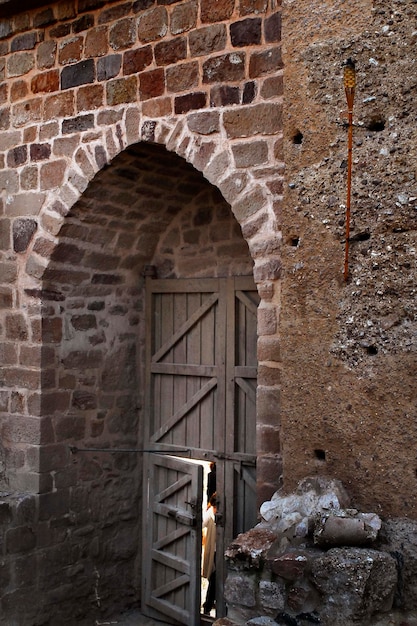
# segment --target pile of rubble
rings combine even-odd
[[[237,537],[226,552],[227,572],[225,595],[229,618],[216,621],[217,626],[229,624],[257,626],[307,626],[312,623],[333,626],[403,624],[414,626],[417,621],[398,621],[394,618],[385,619],[393,609],[404,611],[417,610],[417,524],[409,520],[392,520],[383,522],[378,515],[351,508],[348,495],[340,482],[319,477],[303,479],[294,494],[286,495],[278,491],[270,501],[263,504],[260,511],[262,520],[255,528]]]

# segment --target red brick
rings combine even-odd
[[[92,28],[86,32],[84,52],[86,57],[98,57],[103,56],[107,53],[108,47],[108,28],[104,26],[100,26],[102,27]]]
[[[140,74],[140,81],[139,94],[141,100],[145,100],[163,95],[165,91],[165,75],[163,69],[158,69]]]
[[[97,109],[103,105],[104,95],[104,85],[88,85],[90,86],[80,87],[77,94],[77,112],[88,110]]]
[[[83,44],[83,37],[77,37],[63,43],[59,45],[58,60],[59,64],[63,65],[76,62],[81,60],[82,56]]]
[[[155,41],[162,38],[167,34],[168,28],[168,15],[165,7],[159,6],[144,13],[139,19],[138,32],[139,40],[145,43]]]
[[[31,85],[31,89],[33,93],[44,93],[49,92],[58,91],[59,87],[59,70],[51,70],[51,71],[42,73],[37,75],[32,78]]]

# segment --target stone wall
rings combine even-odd
[[[11,624],[58,623],[90,623],[118,607],[140,602],[142,456],[138,453],[71,452],[71,448],[143,448],[144,404],[144,269],[152,264],[159,277],[254,275],[265,296],[262,307],[270,340],[261,360],[269,361],[271,329],[275,336],[279,270],[276,212],[282,189],[282,74],[279,9],[265,1],[176,2],[80,0],[76,2],[26,3],[39,9],[17,14],[7,1],[0,6],[0,49],[2,54],[0,100],[0,146],[2,203],[0,213],[0,328],[2,367],[0,399],[0,446],[4,542],[1,547],[4,583],[1,587],[2,617]],[[264,442],[259,449],[258,477],[268,494],[279,484],[280,450]],[[276,395],[276,378],[272,371],[262,385],[263,400]],[[32,503],[24,519],[15,511],[12,495]],[[276,429],[276,415],[262,410],[264,424]],[[20,575],[23,559],[34,567]]]

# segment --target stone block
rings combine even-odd
[[[180,34],[190,30],[195,27],[197,21],[198,9],[198,3],[194,0],[190,2],[183,2],[174,8],[171,15],[170,25],[171,33],[174,35]]]
[[[41,73],[34,76],[31,81],[31,89],[32,93],[46,93],[60,90],[59,89],[59,70],[50,70],[50,71]]]
[[[232,572],[229,572],[225,582],[224,591],[224,596],[228,604],[237,605],[247,607],[254,607],[256,604],[256,581],[254,576],[251,577]]]
[[[264,612],[268,612],[272,611],[275,617],[276,611],[284,609],[286,596],[286,591],[284,582],[278,581],[261,580],[259,584],[259,596],[260,604]]]
[[[124,53],[123,58],[123,75],[129,75],[135,73],[141,72],[147,67],[152,64],[153,60],[152,47],[149,45],[133,50],[129,50]],[[99,80],[103,80],[103,78],[99,78]]]
[[[62,125],[62,134],[70,134],[74,133],[81,132],[94,128],[94,114],[84,114],[76,117],[63,120]]]
[[[210,89],[210,106],[215,107],[224,107],[232,105],[236,105],[240,103],[240,90],[238,86],[222,85],[216,85]]]
[[[186,113],[191,110],[201,109],[205,107],[207,103],[207,97],[206,93],[202,92],[196,92],[181,96],[175,97],[174,109],[176,114],[182,114]]]
[[[94,59],[88,59],[63,68],[61,72],[61,89],[64,90],[86,84],[93,83],[95,79],[95,66]]]
[[[13,247],[14,251],[20,253],[25,252],[33,236],[37,229],[37,224],[36,220],[23,218],[14,220],[13,225]]]
[[[376,612],[389,610],[392,606],[393,598],[397,583],[397,571],[395,559],[387,553],[363,548],[333,548],[315,560],[312,565],[312,581],[323,597],[323,608],[319,611],[328,622],[338,626],[353,621],[365,623]]]
[[[35,48],[38,40],[37,31],[32,31],[26,33],[20,34],[12,39],[10,48],[12,53],[13,52],[27,50],[31,50]]]
[[[44,106],[44,121],[52,120],[63,117],[69,117],[75,114],[73,91],[67,92],[47,97]]]
[[[6,531],[5,538],[6,552],[9,554],[13,554],[31,551],[36,545],[36,536],[32,528],[27,526],[22,526],[15,528],[10,528]]]
[[[273,103],[262,103],[259,104],[238,109],[231,109],[223,113],[224,126],[228,136],[232,138],[246,137],[260,134],[269,135],[275,134],[281,129],[282,119],[282,105]]]
[[[234,0],[218,0],[216,3],[211,0],[200,0],[201,20],[203,23],[214,22],[220,22],[226,20],[230,18],[233,12],[235,3]]]
[[[278,69],[282,69],[283,65],[281,49],[282,48],[279,47],[251,53],[249,64],[249,78],[255,78],[269,74],[274,74]]]
[[[80,112],[84,111],[97,109],[103,106],[104,98],[104,87],[101,85],[90,85],[88,86],[79,88],[77,94],[77,111]]]
[[[109,29],[109,42],[111,47],[115,50],[127,49],[136,41],[136,24],[135,19],[127,18],[118,21]]]
[[[227,43],[227,35],[226,26],[222,24],[216,24],[211,26],[193,30],[188,37],[191,56],[196,57],[211,54],[214,52],[224,50]]]
[[[218,111],[212,111],[210,112],[203,112],[199,113],[191,114],[187,117],[187,124],[189,129],[194,132],[204,135],[208,135],[214,133],[219,132],[220,128],[220,124],[219,123],[220,119]]]
[[[37,65],[38,69],[45,69],[53,67],[55,62],[57,47],[56,41],[51,40],[41,42],[38,46],[36,55]]]
[[[406,518],[385,520],[382,525],[379,537],[379,545],[381,549],[391,554],[396,561],[399,575],[399,582],[396,592],[395,603],[398,608],[402,610],[415,610],[417,603],[417,589],[416,585],[417,575],[417,522]]]
[[[104,56],[107,52],[108,44],[108,34],[106,26],[100,26],[96,28],[89,28],[85,36],[84,53],[86,57],[100,57]]]
[[[48,7],[36,13],[33,18],[33,24],[34,28],[41,28],[55,24],[56,20],[53,9]]]
[[[124,103],[133,102],[137,100],[137,80],[136,76],[131,76],[131,77],[112,80],[106,84],[106,105],[113,106]]]
[[[281,361],[281,344],[279,338],[266,335],[262,336],[264,337],[259,337],[258,342],[258,361],[274,361],[278,363]]]
[[[71,25],[73,33],[78,33],[90,29],[94,26],[94,17],[90,14],[86,14],[88,15],[84,15],[73,21]]]
[[[62,319],[59,317],[55,317],[51,318],[43,318],[42,323],[42,338],[45,344],[52,343],[59,343],[62,338]]]
[[[78,64],[82,57],[83,45],[84,41],[82,37],[78,36],[64,41],[60,44],[58,51],[58,61],[60,65],[68,65],[74,63]]]
[[[178,37],[168,41],[164,41],[156,44],[154,50],[155,61],[157,65],[162,66],[174,64],[186,58],[187,54],[187,42],[185,37]]]
[[[165,74],[163,68],[159,68],[151,71],[141,73],[140,78],[139,95],[141,100],[146,100],[164,95],[165,89]]]
[[[7,166],[11,168],[18,167],[22,166],[27,160],[28,154],[27,145],[22,145],[11,149],[7,155]]]
[[[30,145],[30,160],[34,162],[49,159],[51,154],[51,145],[48,143],[34,143]]]
[[[166,86],[168,92],[175,93],[190,89],[198,85],[199,81],[199,68],[197,62],[192,62],[180,64],[166,69]]]
[[[39,122],[42,116],[42,99],[38,97],[37,98],[27,99],[23,102],[15,104],[12,108],[12,120],[15,127],[23,126],[35,122]],[[0,129],[1,127],[1,119],[0,121]]]
[[[168,14],[166,8],[162,6],[158,6],[151,9],[142,14],[139,18],[138,27],[138,36],[140,41],[146,43],[156,41],[164,37],[168,31]]]
[[[229,26],[232,46],[237,47],[256,45],[261,44],[261,36],[262,34],[261,29],[262,23],[260,18],[249,18],[233,23]]]
[[[19,52],[11,55],[7,59],[7,63],[6,65],[8,77],[12,77],[21,76],[31,71],[35,66],[35,55],[31,52]]]
[[[122,54],[111,54],[101,58],[97,59],[97,81],[104,81],[115,77],[118,75],[122,65]]]
[[[249,143],[240,143],[232,146],[233,153],[236,167],[241,168],[251,167],[263,164],[268,161],[268,144],[264,141],[253,141]]]
[[[41,166],[40,173],[40,187],[42,191],[49,190],[55,188],[59,188],[63,183],[66,171],[66,165],[67,165],[65,160],[56,160],[47,163]]]
[[[220,83],[243,80],[245,76],[245,52],[234,52],[207,59],[203,63],[203,83]]]
[[[277,12],[266,18],[265,17],[264,26],[264,31],[265,41],[268,43],[277,42],[281,41],[281,12]]]
[[[241,15],[258,14],[266,13],[265,12],[268,6],[268,0],[239,0],[239,10]]]
[[[281,96],[283,95],[283,78],[282,74],[277,76],[271,77],[265,79],[261,88],[260,94],[263,99],[268,99]]]
[[[169,116],[172,112],[172,105],[171,98],[167,97],[162,98],[157,98],[142,102],[142,112],[144,116],[152,117],[153,118]]]

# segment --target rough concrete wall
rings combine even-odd
[[[282,434],[285,484],[290,490],[303,475],[314,473],[340,478],[358,505],[385,515],[417,516],[415,443],[416,439],[416,223],[416,105],[416,3],[408,0],[400,2],[286,2],[283,8],[285,79],[285,107],[284,120],[286,175],[284,208],[282,216],[284,265],[281,324],[284,386],[282,394]],[[357,81],[354,108],[351,235],[348,282],[343,281],[347,163],[346,99],[344,93],[342,63],[349,57],[356,61]]]

